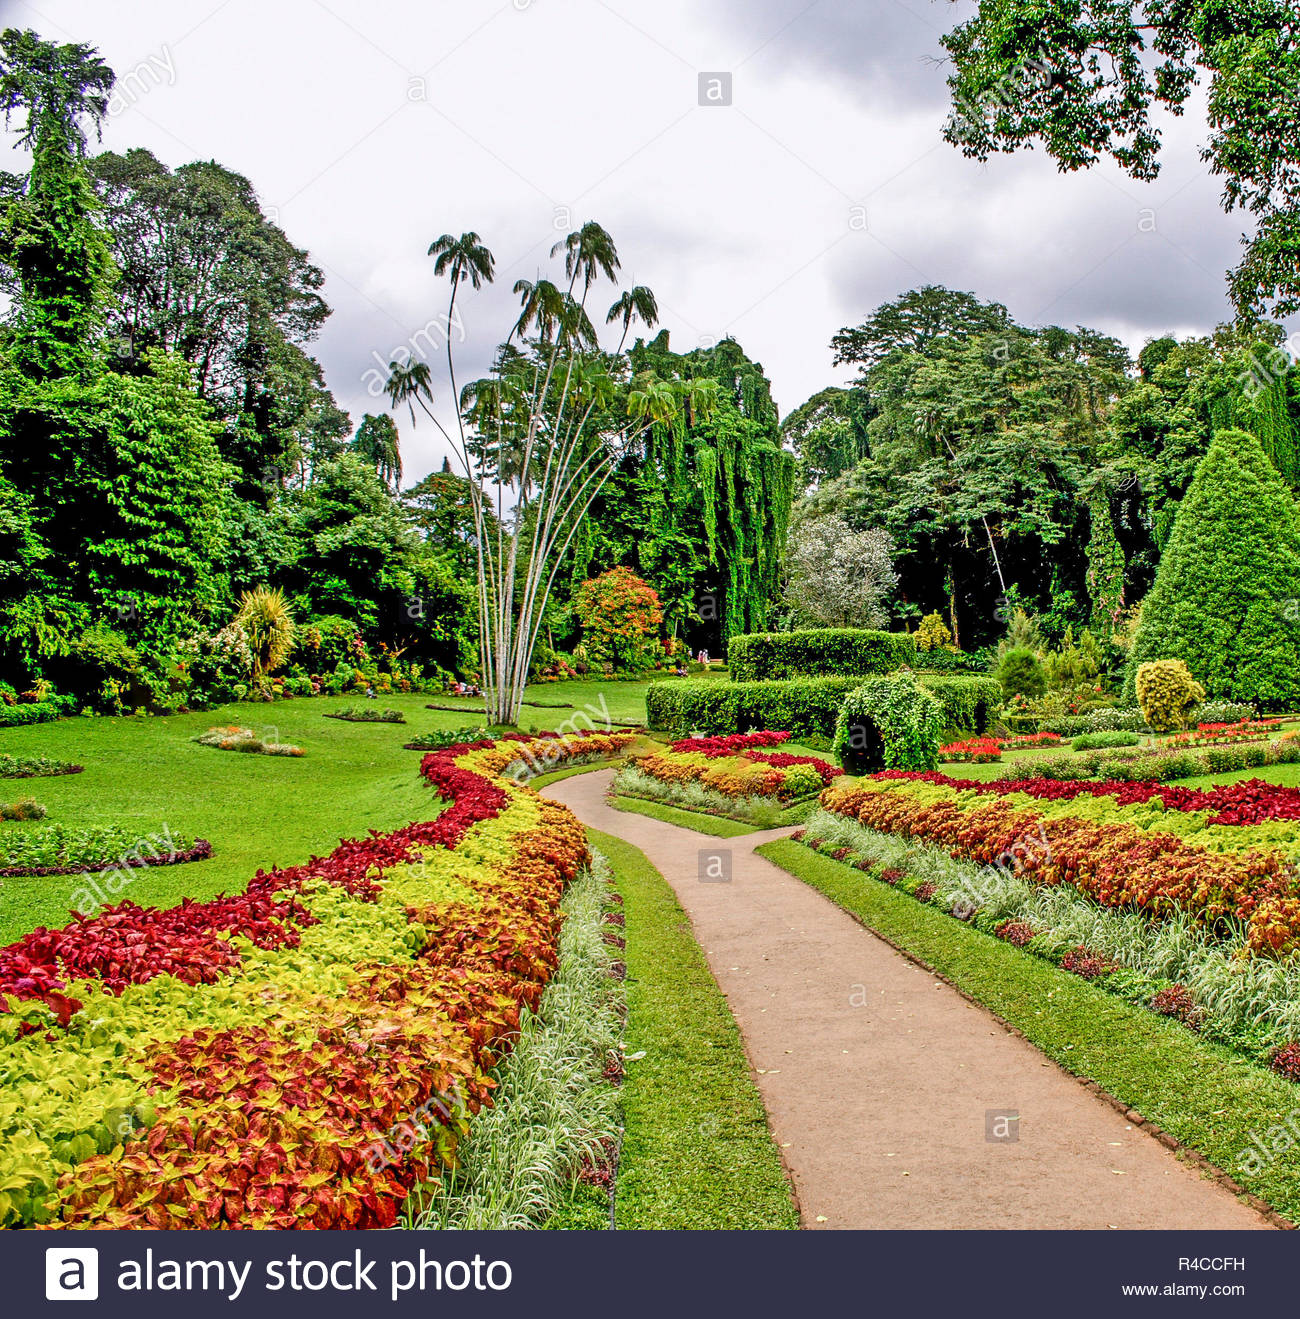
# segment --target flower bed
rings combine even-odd
[[[1159,746],[1163,749],[1168,749],[1263,741],[1279,729],[1283,721],[1279,719],[1252,719],[1229,723],[1199,723],[1196,730],[1178,733],[1159,739]]]
[[[944,848],[954,859],[1014,867],[1037,885],[1068,884],[1103,907],[1137,910],[1159,918],[1181,911],[1203,926],[1227,932],[1234,921],[1243,923],[1248,949],[1257,954],[1284,955],[1300,947],[1300,884],[1287,851],[1279,846],[1222,847],[1222,837],[1214,835],[1215,848],[1160,827],[1163,811],[1182,812],[1200,835],[1214,827],[1247,825],[1270,808],[1264,802],[1271,792],[1284,794],[1271,821],[1300,819],[1300,791],[1254,782],[1200,792],[1157,785],[1040,783],[1039,792],[1011,795],[1019,785],[972,783],[934,774],[912,775],[893,773],[829,789],[822,797],[823,806],[879,832],[920,839]],[[1160,808],[1154,813],[1122,808],[1148,806],[1161,794]],[[1285,822],[1280,829],[1294,844],[1295,826]],[[1074,801],[1093,796],[1088,810],[1076,810]]]
[[[302,749],[293,745],[266,741],[260,738],[250,729],[234,725],[212,728],[190,740],[201,745],[245,753],[279,756],[300,757],[304,754]]]
[[[6,753],[0,755],[0,778],[22,778],[55,776],[75,774],[83,772],[83,766],[66,761],[40,756],[19,756]]]
[[[208,858],[212,852],[211,843],[202,839],[173,838],[167,829],[161,834],[147,835],[119,826],[75,826],[52,824],[36,829],[0,833],[0,877],[45,876],[96,872],[114,867],[129,868],[183,863]]]
[[[333,711],[325,712],[324,717],[339,720],[366,723],[381,723],[402,724],[406,722],[404,715],[399,710],[349,706]]]
[[[488,730],[483,727],[461,727],[448,730],[434,730],[416,735],[412,740],[404,744],[404,749],[429,751],[445,749],[456,745],[484,740],[489,738]]]
[[[735,799],[765,798],[783,804],[819,791],[839,777],[841,770],[819,758],[764,749],[789,740],[789,733],[764,731],[748,734],[683,740],[672,743],[669,749],[634,757],[630,767],[666,785],[698,784],[725,797]]]
[[[55,931],[41,929],[0,951],[0,1222],[122,1227],[391,1227],[404,1196],[450,1161],[470,1116],[490,1100],[492,1068],[527,1007],[535,1007],[556,961],[561,890],[587,858],[584,829],[568,811],[539,797],[507,774],[541,739],[514,738],[455,747],[425,756],[420,772],[448,806],[436,819],[351,841],[304,865],[257,874],[242,893],[159,911],[123,904]],[[617,734],[546,739],[548,760],[616,753],[631,739]]]
[[[952,742],[940,748],[940,759],[948,762],[988,763],[1000,761],[1002,750],[1022,750],[1059,746],[1062,740],[1059,734],[1048,732],[1027,734],[1019,734],[996,737],[989,736],[970,738]]]

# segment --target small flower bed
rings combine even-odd
[[[1022,750],[1059,746],[1061,739],[1059,734],[1046,732],[1042,733],[1007,735],[1002,737],[982,736],[959,740],[940,747],[940,760],[951,762],[988,763],[1000,761],[1002,750]]]
[[[84,767],[71,762],[39,756],[21,756],[5,753],[0,755],[0,778],[21,778],[55,776],[82,773]]]
[[[290,744],[266,741],[258,737],[252,729],[232,725],[212,728],[192,739],[201,745],[239,752],[277,756],[300,757],[304,754],[301,748]]]
[[[127,867],[167,865],[203,859],[211,855],[211,845],[206,840],[176,839],[166,830],[160,835],[142,835],[119,826],[73,826],[54,824],[31,830],[0,833],[0,877],[53,875],[95,872],[118,866]]]
[[[784,803],[816,793],[839,777],[840,770],[820,758],[762,749],[788,741],[789,733],[761,732],[734,736],[683,740],[673,743],[668,750],[635,757],[630,765],[642,774],[666,784],[698,784],[728,798],[765,798]]]
[[[406,722],[404,715],[398,710],[367,707],[346,706],[334,711],[326,712],[323,717],[353,722],[402,724]]]
[[[967,739],[950,743],[940,748],[940,759],[947,762],[988,763],[1001,761],[1002,743],[994,738],[982,737]]]
[[[453,746],[485,740],[489,737],[488,730],[483,727],[462,727],[448,730],[435,730],[419,734],[403,745],[405,749],[426,751],[441,750]]]
[[[9,821],[32,820],[44,818],[47,813],[47,808],[33,797],[27,796],[16,800],[12,803],[0,803],[0,819]]]
[[[1200,723],[1195,730],[1175,734],[1159,740],[1159,747],[1169,749],[1226,744],[1264,740],[1281,726],[1282,719],[1251,719],[1230,723]]]

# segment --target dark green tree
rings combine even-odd
[[[398,431],[392,417],[387,414],[372,415],[367,413],[363,417],[351,447],[354,452],[365,462],[373,466],[384,484],[394,489],[400,487],[402,476],[402,464]]]
[[[923,353],[935,340],[995,333],[1010,326],[1011,322],[1006,308],[1000,304],[983,302],[972,293],[951,290],[942,286],[926,285],[920,289],[907,291],[892,301],[881,305],[860,326],[843,328],[831,339],[835,364],[856,363],[867,369],[894,353]]]
[[[1268,709],[1293,708],[1300,698],[1300,545],[1300,524],[1293,495],[1265,455],[1258,440],[1245,431],[1218,431],[1180,506],[1152,588],[1145,601],[1125,676],[1125,697],[1133,702],[1137,666],[1148,660],[1182,659],[1212,699],[1253,701]]]
[[[1256,223],[1242,262],[1230,276],[1230,292],[1241,315],[1257,319],[1271,303],[1275,315],[1288,316],[1300,309],[1300,49],[1300,29],[1293,0],[980,0],[977,14],[943,38],[955,68],[949,82],[954,107],[944,136],[976,160],[1039,141],[1064,171],[1090,167],[1105,155],[1138,180],[1150,180],[1158,174],[1161,137],[1152,112],[1183,112],[1198,82],[1208,87],[1209,136],[1201,156],[1222,180],[1224,210],[1245,209]]]

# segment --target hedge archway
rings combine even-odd
[[[882,769],[929,770],[936,769],[943,722],[943,705],[917,682],[913,674],[906,673],[869,680],[849,693],[839,711],[835,737],[835,752],[847,773],[861,775]]]

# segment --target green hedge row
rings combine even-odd
[[[731,678],[736,682],[778,680],[831,675],[867,676],[887,673],[904,666],[917,664],[918,656],[913,639],[908,635],[861,629],[807,629],[785,633],[762,633],[738,635],[728,640],[727,657]]]
[[[0,727],[13,727],[51,721],[58,718],[63,712],[60,706],[51,702],[8,705],[0,704]]]
[[[847,694],[863,684],[861,676],[790,679],[785,681],[699,682],[680,681],[651,683],[646,694],[647,719],[649,728],[682,737],[697,729],[716,735],[764,729],[788,731],[797,739],[811,735],[833,737],[839,710]],[[991,678],[918,675],[918,682],[943,704],[945,729],[952,731],[986,732],[1001,701],[1001,686]]]

